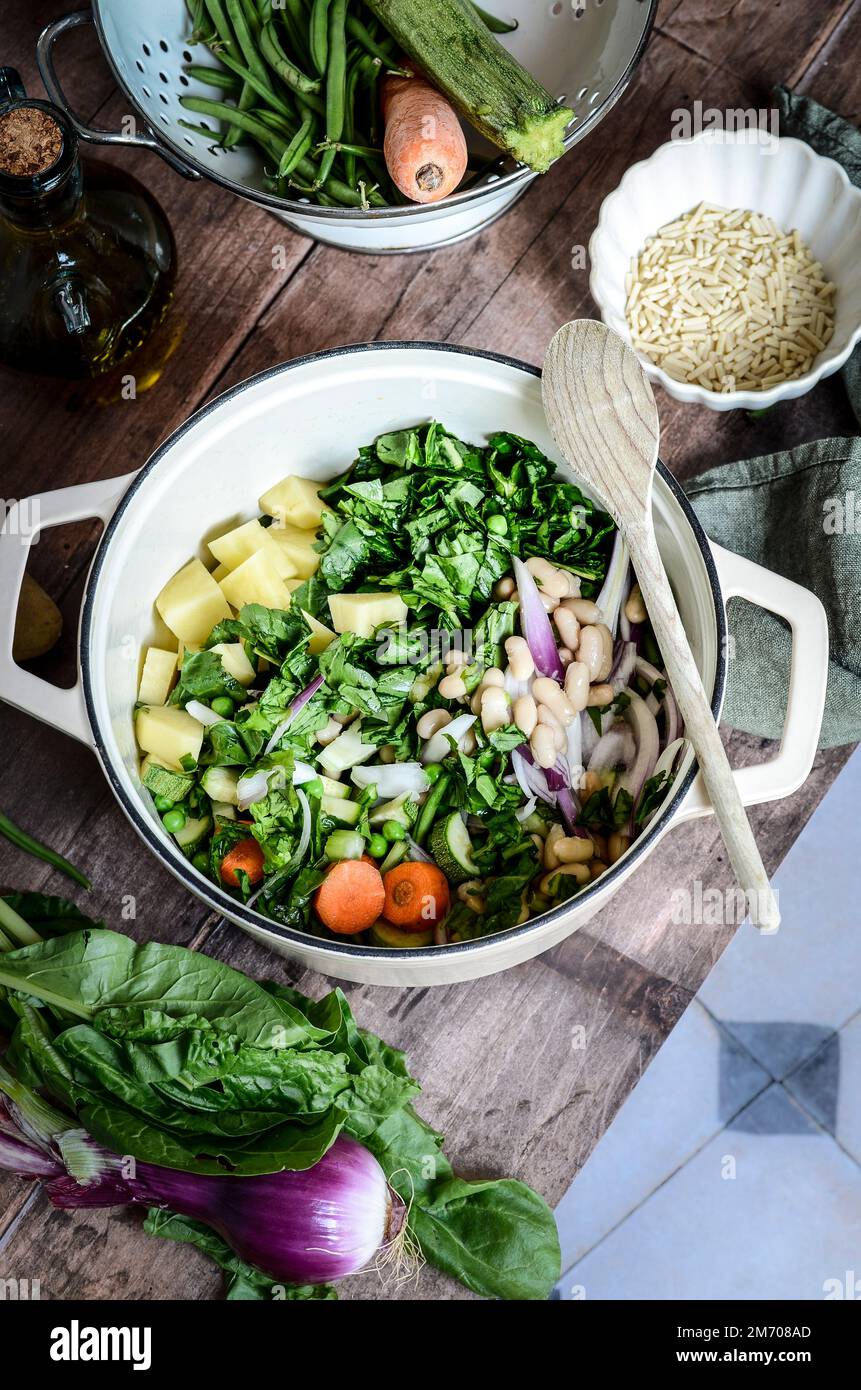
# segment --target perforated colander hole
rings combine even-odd
[[[557,17],[562,14],[564,7],[560,0],[555,0],[555,3],[552,4],[549,12],[552,17]]]
[[[160,80],[166,85],[169,83],[169,79],[166,73],[160,70],[159,75]]]
[[[186,87],[189,86],[189,80],[185,74],[179,74],[179,80],[180,84]]]
[[[601,95],[599,91],[596,90],[590,95],[589,100],[589,104],[593,105],[599,100]]]
[[[163,38],[159,42],[159,46],[161,50],[166,54],[169,50],[167,42]]]
[[[190,149],[194,149],[194,141],[188,136],[183,136],[184,141]]]
[[[159,93],[159,99],[164,105],[168,105],[168,100],[167,96],[163,93]]]
[[[578,6],[574,8],[573,15],[574,20],[580,20],[583,16],[585,12],[584,8],[578,5]]]
[[[152,94],[149,88],[143,85],[141,89],[144,95],[148,98],[150,98]]]
[[[146,57],[150,57],[152,56],[150,47],[145,41],[142,45],[142,50]]]
[[[135,60],[135,64],[138,70],[142,74],[144,74],[146,70],[143,64],[139,60]]]
[[[499,180],[500,175],[496,174],[489,174],[486,180],[486,184],[492,184]]]
[[[183,59],[189,63],[193,61],[192,53],[187,50],[183,50]]]
[[[169,126],[170,122],[168,117],[164,113],[160,113],[160,118],[162,122],[165,126]]]
[[[587,94],[588,88],[586,87],[582,87],[577,94],[577,100],[582,101]]]

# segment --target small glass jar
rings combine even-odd
[[[172,299],[176,268],[176,250],[170,226],[159,204],[137,180],[100,161],[80,160],[76,133],[65,114],[51,103],[28,98],[14,68],[0,68],[0,364],[25,372],[71,379],[97,378],[128,361],[163,320]]]

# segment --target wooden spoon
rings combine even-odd
[[[543,367],[543,403],[549,426],[559,449],[581,483],[606,505],[626,541],[687,735],[694,747],[737,881],[745,893],[751,919],[762,931],[776,932],[781,918],[692,654],[657,545],[652,514],[652,489],[659,442],[659,419],[651,387],[633,351],[617,335],[595,320],[576,320],[562,327],[552,339]]]

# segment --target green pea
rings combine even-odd
[[[487,519],[487,529],[492,535],[502,536],[508,533],[508,525],[505,516],[501,514],[494,514]]]
[[[185,811],[180,807],[174,807],[163,815],[162,819],[165,829],[170,833],[174,834],[183,829],[187,819]]]
[[[435,783],[442,774],[444,769],[441,763],[432,763],[423,768],[428,781],[431,785]]]
[[[405,828],[399,821],[392,819],[385,821],[382,827],[382,833],[386,840],[390,842],[400,841],[406,838],[407,833]]]
[[[192,857],[192,865],[201,872],[206,873],[209,867],[209,857],[207,853],[203,851],[199,851]]]
[[[377,858],[382,858],[388,853],[389,847],[389,843],[383,834],[375,833],[370,838],[367,846],[368,850],[372,857]]]
[[[227,696],[219,696],[212,700],[211,705],[212,712],[226,719],[232,719],[235,712],[235,705],[232,699]]]
[[[163,795],[155,795],[154,802],[157,811],[161,814],[170,810],[175,804],[172,799]]]

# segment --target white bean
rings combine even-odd
[[[636,624],[644,623],[647,618],[647,612],[639,584],[635,583],[632,588],[624,607],[625,615],[629,622]]]
[[[567,727],[574,719],[576,711],[557,682],[547,677],[538,677],[533,681],[532,692],[537,702],[548,707],[563,727]]]
[[[569,648],[563,646],[558,649],[559,660],[564,668],[570,665],[574,658],[573,653]]]
[[[530,557],[526,563],[527,569],[545,593],[560,599],[569,596],[569,586],[567,572],[560,571],[548,561],[540,557]]]
[[[590,674],[588,666],[582,661],[576,660],[567,666],[565,674],[565,693],[574,710],[579,713],[587,706],[590,684]]]
[[[472,728],[469,728],[459,741],[459,749],[469,756],[473,754],[477,748],[477,740]]]
[[[594,848],[591,838],[585,837],[571,836],[560,839],[555,846],[555,850],[558,860],[562,863],[586,863],[594,856]]]
[[[599,623],[595,625],[601,638],[603,650],[603,658],[595,679],[603,682],[607,679],[613,667],[614,655],[614,645],[612,633],[605,623]]]
[[[615,863],[624,853],[630,845],[630,836],[618,832],[614,832],[609,836],[607,844],[608,854],[608,860],[610,864]]]
[[[500,601],[506,601],[511,599],[515,593],[515,582],[512,577],[507,576],[498,580],[494,586],[493,591],[493,596]]]
[[[396,760],[396,750],[394,745],[390,744],[386,744],[381,747],[379,751],[379,759],[382,764],[393,764]]]
[[[490,686],[485,689],[482,695],[480,714],[483,731],[488,734],[509,723],[510,701],[505,691],[495,686]]]
[[[539,723],[534,730],[530,738],[530,748],[534,759],[538,766],[545,769],[554,767],[557,757],[557,749],[553,729],[545,725]]]
[[[450,723],[452,717],[449,711],[441,708],[436,708],[427,711],[418,719],[416,726],[416,732],[421,739],[428,739],[440,729]]]
[[[495,667],[491,667],[484,672],[481,683],[483,687],[494,687],[504,689],[505,685],[505,677],[503,671],[499,668]]]
[[[439,693],[443,698],[450,700],[462,700],[466,694],[466,686],[462,678],[458,675],[454,674],[450,674],[443,678],[440,682],[438,687]]]
[[[603,615],[601,611],[593,601],[577,597],[563,600],[562,606],[573,614],[581,624],[593,624],[601,619]]]
[[[533,697],[529,694],[518,697],[515,701],[513,708],[513,716],[516,726],[529,738],[535,729],[537,722],[537,706]]]
[[[601,684],[595,684],[590,687],[587,703],[587,707],[595,707],[602,708],[611,704],[614,699],[614,691],[612,685],[600,683]]]
[[[558,867],[559,861],[556,851],[556,846],[564,837],[564,832],[561,825],[554,823],[551,827],[544,843],[543,858],[543,866],[547,869]]]
[[[560,865],[544,875],[539,882],[539,891],[555,897],[554,883],[561,877],[574,877],[579,885],[585,885],[590,879],[590,872],[586,863],[570,863]]]
[[[470,664],[470,658],[463,650],[457,647],[451,647],[448,652],[445,659],[447,669],[449,673],[455,672],[464,666]]]
[[[554,612],[553,620],[563,644],[573,651],[577,649],[580,631],[580,624],[575,615],[567,608],[561,604]]]
[[[512,675],[515,680],[528,680],[534,672],[534,661],[526,640],[520,636],[512,636],[507,639],[504,645]]]
[[[565,750],[567,746],[567,738],[562,725],[548,706],[539,703],[537,708],[538,718],[538,725],[548,727],[552,732],[556,749],[560,752]]]
[[[587,625],[581,629],[579,642],[577,650],[577,660],[587,666],[589,673],[589,679],[590,683],[597,680],[604,663],[604,644],[602,636],[597,626]]]

